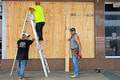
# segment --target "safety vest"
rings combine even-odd
[[[44,13],[43,9],[40,5],[36,5],[33,7],[35,10],[33,13],[35,22],[37,23],[41,22],[45,22]]]

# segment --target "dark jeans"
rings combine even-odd
[[[43,40],[43,27],[45,24],[45,22],[38,22],[40,23],[36,23],[36,30],[38,37],[39,35],[39,40]]]

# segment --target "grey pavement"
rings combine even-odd
[[[50,73],[48,78],[45,78],[44,75],[43,71],[26,71],[25,75],[26,79],[27,80],[120,80],[120,71],[103,71],[100,73],[95,73],[97,72],[90,70],[92,71],[80,71],[80,77],[75,79],[70,78],[70,73],[66,73],[63,71],[51,71],[51,73]],[[9,76],[9,73],[11,72],[2,72],[1,70],[0,75],[0,80],[18,80],[17,76],[17,72],[14,72],[12,77]]]

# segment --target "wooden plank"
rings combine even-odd
[[[69,45],[70,47],[69,43],[68,38],[70,38],[69,30],[70,22],[70,17],[66,17],[68,16],[68,10],[69,6],[68,8],[69,3],[66,3],[65,7],[66,13],[65,17],[67,18],[65,18],[66,22],[66,26],[65,24],[66,28],[66,47],[65,60],[65,72],[69,72],[70,68],[69,70],[70,59],[69,61],[70,56],[70,52]]]

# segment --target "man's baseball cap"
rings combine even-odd
[[[76,31],[76,29],[74,28],[70,28],[70,31]]]
[[[26,37],[30,37],[31,36],[26,33],[25,32],[22,36],[22,38]]]

